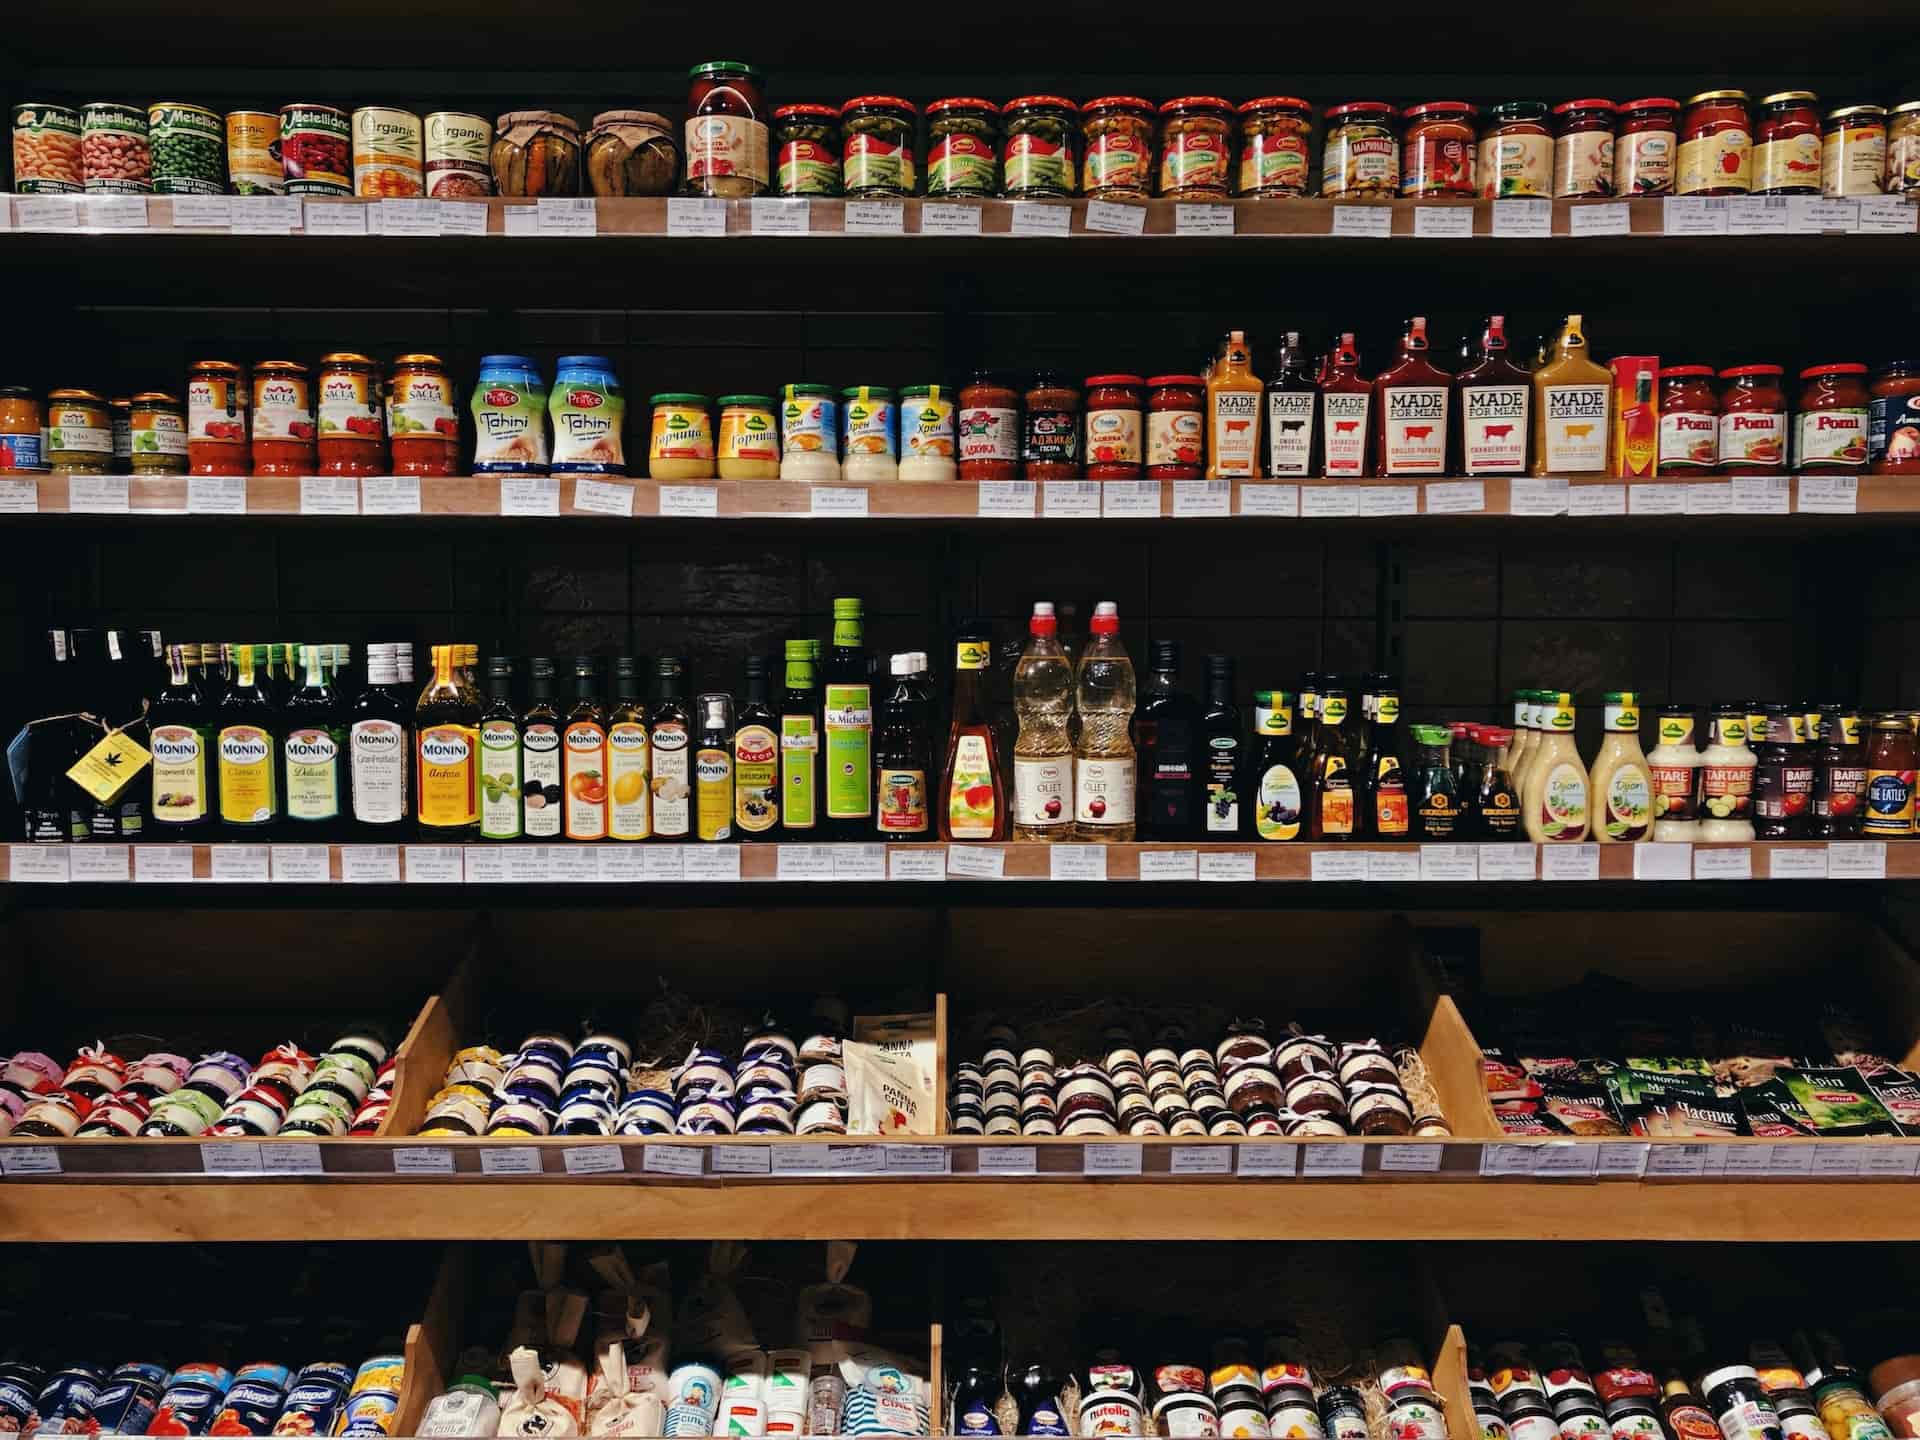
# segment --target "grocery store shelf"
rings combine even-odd
[[[0,519],[64,515],[158,517],[430,519],[547,517],[615,524],[624,519],[822,520],[1231,519],[1238,521],[1393,521],[1416,517],[1454,523],[1571,513],[1575,519],[1765,523],[1771,517],[1920,515],[1920,481],[1903,476],[1790,477],[1627,482],[1586,477],[1576,480],[1379,478],[1363,481],[855,482],[736,481],[660,482],[649,479],[473,476],[425,477],[398,485],[388,476],[369,485],[289,477],[81,476],[55,473],[0,479]]]
[[[1880,880],[1920,879],[1920,843],[1780,841],[1721,844],[1586,845],[1145,843],[1090,845],[1013,842],[998,844],[470,844],[72,844],[7,846],[5,879],[16,884],[183,884],[619,885],[852,882],[1003,881],[1194,883],[1274,882],[1375,883],[1558,882]]]

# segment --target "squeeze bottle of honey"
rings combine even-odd
[[[1552,344],[1545,364],[1533,376],[1535,417],[1533,475],[1560,476],[1606,474],[1608,466],[1612,377],[1608,370],[1591,361],[1581,315],[1570,314]]]
[[[1207,383],[1209,417],[1206,479],[1257,477],[1260,451],[1260,422],[1264,385],[1252,372],[1251,359],[1244,332],[1237,330],[1230,332],[1226,349],[1209,372]]]

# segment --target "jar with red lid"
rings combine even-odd
[[[1025,412],[1022,430],[1023,477],[1030,480],[1078,479],[1084,467],[1080,444],[1081,392],[1062,377],[1044,371],[1036,375],[1024,396]]]
[[[1153,104],[1141,96],[1106,96],[1088,102],[1081,111],[1084,156],[1082,190],[1087,199],[1149,199],[1154,185],[1155,127]]]
[[[1286,95],[1252,99],[1239,106],[1239,160],[1237,194],[1244,198],[1294,198],[1306,195],[1311,165],[1309,142],[1312,125],[1310,105],[1304,100]]]
[[[1786,469],[1788,420],[1781,365],[1757,364],[1725,368],[1718,373],[1723,385],[1720,404],[1718,460],[1721,473],[1732,475],[1783,475]]]
[[[1477,155],[1476,176],[1481,198],[1546,197],[1552,193],[1554,142],[1547,124],[1547,106],[1538,102],[1505,102],[1489,109]]]
[[[833,107],[815,104],[792,104],[777,108],[773,113],[775,142],[777,146],[774,193],[785,197],[829,197],[839,194],[841,163],[838,112]]]
[[[1051,94],[1011,99],[1004,108],[1004,188],[1008,199],[1058,199],[1077,195],[1079,176],[1079,106],[1069,99]]]
[[[1143,391],[1147,381],[1140,375],[1112,374],[1086,378],[1085,456],[1088,479],[1139,479],[1142,467]]]
[[[1872,474],[1920,474],[1920,361],[1904,359],[1886,362],[1874,376],[1870,389],[1869,450]]]
[[[1758,108],[1752,164],[1753,193],[1761,195],[1814,195],[1820,193],[1822,137],[1817,94],[1809,91],[1785,91],[1763,97]]]
[[[1160,105],[1161,145],[1158,193],[1161,197],[1181,201],[1224,201],[1230,198],[1232,174],[1231,104],[1216,96],[1191,96],[1169,100]]]
[[[1326,112],[1322,164],[1321,198],[1341,200],[1390,200],[1399,192],[1400,150],[1394,107],[1383,102],[1363,101],[1334,106]]]
[[[1865,470],[1868,459],[1868,427],[1871,399],[1867,386],[1868,367],[1855,362],[1808,367],[1799,373],[1802,383],[1796,420],[1794,463],[1796,471],[1827,473]]]
[[[1704,365],[1664,366],[1659,372],[1660,389],[1658,409],[1659,439],[1657,473],[1711,471],[1718,460],[1718,400],[1713,384],[1714,368]]]
[[[980,371],[959,391],[957,424],[959,452],[958,477],[962,480],[1004,480],[1020,478],[1021,396],[1004,377],[994,372]]]
[[[237,363],[203,359],[190,367],[187,395],[187,421],[189,473],[204,476],[236,476],[248,474],[249,396],[246,374]]]
[[[1665,97],[1645,97],[1621,103],[1617,111],[1618,131],[1615,153],[1615,192],[1624,196],[1661,196],[1673,193],[1678,136],[1679,101]]]
[[[1553,194],[1558,198],[1586,198],[1607,197],[1615,194],[1616,106],[1609,99],[1593,98],[1566,101],[1554,107],[1556,135]]]
[[[971,97],[956,97],[938,100],[927,107],[929,145],[926,194],[930,197],[953,197],[988,198],[999,191],[998,147],[1000,107],[989,100]]]
[[[862,96],[847,101],[841,108],[843,193],[849,198],[897,198],[913,196],[917,183],[915,144],[916,108],[904,99],[891,96]]]
[[[1205,449],[1205,381],[1198,375],[1159,375],[1148,379],[1146,474],[1151,479],[1201,479]]]
[[[1688,100],[1682,127],[1674,189],[1677,195],[1710,196],[1745,195],[1752,189],[1752,130],[1748,114],[1749,96],[1742,90],[1719,90],[1700,93]]]
[[[685,136],[687,194],[736,199],[765,193],[769,182],[769,135],[758,70],[740,61],[713,61],[690,69]]]
[[[1412,106],[1403,112],[1404,129],[1400,195],[1411,198],[1473,198],[1475,194],[1475,129],[1476,107],[1461,101],[1435,101]]]

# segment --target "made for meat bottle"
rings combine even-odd
[[[1486,319],[1475,359],[1456,376],[1455,387],[1457,419],[1454,428],[1452,472],[1465,476],[1526,474],[1530,440],[1531,376],[1509,359],[1504,315],[1491,315]]]
[[[1379,375],[1374,382],[1375,443],[1380,473],[1385,476],[1436,476],[1444,474],[1447,457],[1450,377],[1430,362],[1426,318],[1417,315],[1407,322],[1395,363]]]
[[[1612,383],[1611,372],[1591,360],[1581,314],[1568,314],[1543,363],[1533,375],[1535,423],[1532,473],[1536,476],[1604,475],[1608,469]]]
[[[1315,451],[1317,399],[1317,386],[1299,332],[1286,332],[1266,390],[1266,474],[1273,478],[1309,476]]]
[[[1224,353],[1208,372],[1207,385],[1209,418],[1206,479],[1249,479],[1259,475],[1261,409],[1264,387],[1253,371],[1244,331],[1231,331]]]
[[[1369,420],[1372,385],[1359,374],[1360,358],[1351,332],[1341,334],[1333,351],[1328,355],[1320,382],[1320,473],[1329,478],[1363,478],[1370,474],[1371,429]]]

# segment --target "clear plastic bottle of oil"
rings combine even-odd
[[[1100,601],[1089,625],[1090,639],[1076,669],[1075,696],[1080,728],[1075,748],[1075,839],[1100,843],[1129,842],[1135,838],[1136,753],[1131,733],[1136,694],[1134,669],[1119,636],[1117,605]]]
[[[1052,603],[1036,602],[1029,625],[1030,638],[1014,672],[1013,685],[1018,732],[1014,750],[1014,838],[1025,840],[1054,841],[1072,838],[1074,818],[1073,749],[1069,728],[1074,704],[1074,674],[1072,664],[1058,638],[1058,623]]]

